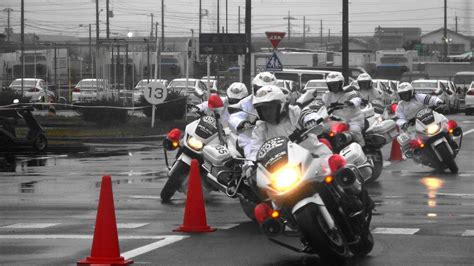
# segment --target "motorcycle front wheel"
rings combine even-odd
[[[380,176],[383,169],[383,156],[380,150],[378,149],[373,151],[372,151],[369,153],[367,153],[367,156],[372,159],[374,166],[372,176],[366,181],[368,182],[372,182],[378,179]]]
[[[318,206],[315,204],[308,204],[295,213],[295,218],[304,240],[309,242],[310,247],[315,250],[322,259],[328,262],[339,264],[343,264],[345,260],[349,257],[349,250],[345,240],[340,230],[339,229],[331,230],[328,226],[321,213]]]
[[[450,144],[445,143],[444,145],[440,145],[437,149],[440,154],[443,161],[443,162],[452,173],[458,173],[458,167],[456,163],[455,159],[451,154],[448,147],[446,146]]]
[[[43,134],[39,134],[36,139],[35,139],[33,143],[33,147],[37,152],[41,152],[45,150],[47,148],[48,144],[48,142],[46,136]]]
[[[251,220],[255,222],[256,222],[255,214],[254,210],[256,206],[256,204],[244,198],[239,198],[239,201],[242,209],[247,217]]]
[[[182,185],[185,180],[189,174],[190,166],[180,160],[175,163],[178,164],[173,166],[174,171],[170,173],[170,175],[160,193],[160,196],[162,200],[162,202],[169,202],[171,198]]]

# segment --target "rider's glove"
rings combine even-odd
[[[249,121],[245,120],[246,121],[242,121],[237,127],[237,130],[240,131],[244,131],[249,129],[253,126],[252,125]]]
[[[255,170],[254,171],[255,166],[253,162],[247,161],[242,166],[242,175],[246,177],[247,178],[249,178],[254,174]]]
[[[196,113],[201,110],[196,106],[194,105],[187,105],[187,111],[191,113]]]
[[[409,127],[409,123],[407,122],[403,124],[402,124],[400,128],[402,128],[400,129],[404,131]]]

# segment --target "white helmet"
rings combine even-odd
[[[255,95],[258,90],[262,87],[266,85],[276,85],[277,81],[276,77],[271,73],[269,72],[259,72],[254,78],[252,82],[253,94]]]
[[[331,72],[327,75],[326,80],[326,81],[329,91],[332,92],[342,92],[343,90],[344,83],[344,79],[343,75],[339,72]]]
[[[253,105],[257,111],[260,119],[261,120],[274,124],[279,123],[281,115],[285,109],[286,97],[282,91],[278,86],[274,85],[266,85],[259,89],[256,94],[253,98]]]
[[[233,104],[237,103],[248,95],[248,91],[246,85],[243,83],[237,82],[233,82],[229,87],[226,92],[229,102],[229,104]]]
[[[366,73],[362,73],[357,77],[357,81],[359,89],[366,90],[371,89],[372,87],[372,79],[370,75]]]
[[[411,84],[407,82],[404,82],[400,84],[397,89],[397,92],[401,100],[405,101],[409,101],[414,95],[414,89]]]

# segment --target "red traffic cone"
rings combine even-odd
[[[134,260],[125,260],[120,254],[117,230],[112,188],[111,177],[109,176],[103,176],[101,186],[98,208],[92,246],[91,251],[91,255],[84,259],[77,262],[77,265],[89,265],[93,264],[110,265],[125,265],[132,264]]]
[[[397,139],[394,139],[392,143],[391,153],[390,158],[391,161],[398,161],[402,160],[402,154],[400,145]]]
[[[215,228],[212,228],[207,225],[205,209],[201,184],[201,179],[198,160],[194,159],[191,162],[191,163],[186,200],[184,218],[183,225],[182,225],[172,231],[179,232],[212,232],[216,230]]]

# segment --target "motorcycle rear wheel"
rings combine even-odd
[[[244,198],[239,198],[239,201],[242,209],[247,217],[251,220],[255,222],[257,222],[255,217],[255,213],[254,210],[256,206],[256,204]]]
[[[372,158],[374,165],[372,176],[366,181],[368,182],[372,182],[378,179],[380,176],[383,169],[383,156],[380,150],[379,149],[367,154],[370,158]]]
[[[319,207],[315,204],[308,204],[295,213],[295,218],[302,235],[305,240],[308,241],[311,247],[323,260],[340,265],[344,263],[349,256],[349,249],[343,236],[339,228],[334,231],[330,231],[320,212]]]

